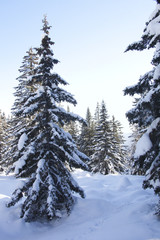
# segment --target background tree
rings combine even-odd
[[[127,166],[126,155],[126,149],[125,144],[124,146],[125,141],[123,136],[122,127],[121,123],[117,120],[116,121],[114,116],[112,116],[111,123],[111,149],[110,151],[112,156],[110,160],[112,163],[112,170],[109,170],[113,173],[117,172],[118,173],[123,173],[125,170]]]
[[[100,105],[98,101],[97,104],[94,115],[95,128],[98,124],[99,126],[100,114]]]
[[[140,175],[145,175],[145,171],[146,172],[143,165],[143,162],[137,161],[136,160],[135,158],[134,160],[134,154],[136,150],[136,146],[138,141],[141,137],[143,135],[143,131],[142,128],[139,127],[138,124],[130,124],[130,128],[132,132],[130,136],[129,137],[131,140],[131,144],[128,150],[129,152],[129,163],[131,171],[131,174]]]
[[[86,121],[87,125],[83,124],[82,124],[81,128],[81,132],[79,138],[78,144],[80,151],[81,151],[86,154],[86,155],[90,157],[93,153],[93,148],[94,142],[93,144],[95,130],[94,123],[91,113],[89,108],[87,108],[86,117]]]
[[[70,121],[70,122],[64,125],[64,127],[63,127],[66,132],[70,133],[72,137],[76,144],[78,144],[79,129],[79,127],[77,121]],[[67,112],[70,112],[70,110],[68,106],[67,107]]]
[[[5,167],[4,160],[5,151],[7,146],[6,145],[8,134],[8,130],[7,132],[8,126],[8,120],[5,115],[5,113],[2,113],[0,109],[0,171],[3,171],[3,167]]]
[[[153,188],[156,194],[160,195],[160,144],[159,146],[160,138],[160,75],[160,24],[159,20],[160,16],[160,5],[158,0],[157,5],[155,10],[146,24],[141,40],[130,45],[128,47],[126,51],[133,50],[139,50],[141,51],[145,49],[155,48],[155,52],[152,61],[153,69],[141,77],[136,85],[131,87],[127,87],[123,92],[132,96],[139,93],[139,101],[135,104],[137,105],[126,114],[130,123],[136,124],[146,130],[138,141],[134,155],[135,161],[142,162],[146,173],[146,179],[143,184],[144,188]],[[157,209],[157,214],[160,215],[160,203]]]
[[[94,152],[91,158],[90,166],[93,172],[99,172],[103,174],[107,174],[110,172],[110,168],[111,148],[111,134],[109,116],[104,101],[102,101],[100,109],[99,123],[97,124],[95,132],[94,141],[95,145],[94,146]]]
[[[82,118],[77,115],[68,112],[63,108],[59,106],[59,103],[64,102],[70,103],[76,105],[76,101],[71,94],[61,88],[61,85],[66,85],[67,83],[57,74],[52,72],[53,66],[59,62],[52,56],[54,55],[51,46],[54,44],[49,37],[49,31],[51,27],[48,24],[46,17],[43,18],[43,29],[44,35],[41,42],[41,46],[37,50],[40,60],[34,74],[30,78],[30,83],[36,84],[37,90],[28,94],[28,98],[24,102],[23,107],[18,113],[30,120],[30,126],[21,140],[20,136],[19,144],[21,148],[21,156],[15,164],[15,172],[17,177],[28,177],[23,186],[15,190],[11,200],[8,204],[8,207],[13,205],[21,199],[25,195],[26,197],[22,205],[21,211],[21,215],[26,221],[45,220],[50,220],[61,217],[65,214],[71,212],[75,199],[73,192],[79,193],[84,198],[84,192],[75,181],[66,167],[67,163],[70,168],[75,167],[87,170],[88,168],[84,162],[89,158],[80,152],[79,152],[70,134],[66,133],[63,129],[64,124],[73,121],[85,122]]]
[[[8,139],[7,146],[4,157],[3,161],[7,170],[8,173],[14,169],[14,167],[13,163],[17,161],[20,158],[21,154],[21,149],[20,144],[18,144],[20,137],[22,138],[29,127],[30,121],[30,119],[23,115],[21,115],[21,108],[22,110],[24,104],[30,93],[30,92],[34,92],[36,89],[36,85],[34,84],[33,83],[31,87],[30,80],[30,78],[34,72],[35,67],[37,64],[38,58],[36,54],[33,50],[31,47],[26,53],[26,54],[23,59],[22,65],[19,70],[20,74],[21,75],[17,78],[18,84],[17,88],[16,86],[14,95],[15,97],[15,101],[12,108],[12,116],[8,123],[9,124],[8,131]]]
[[[2,155],[3,147],[4,139],[3,141],[4,136],[3,123],[3,118],[1,110],[0,111],[0,163],[2,160]]]

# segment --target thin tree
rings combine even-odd
[[[6,117],[5,113],[2,113],[0,109],[0,171],[1,171],[5,170],[3,169],[5,166],[4,161],[4,157],[7,146],[7,140],[6,140],[8,136],[8,119]]]
[[[109,165],[112,165],[112,170],[110,170],[110,172],[115,173],[122,173],[126,170],[127,166],[126,155],[126,149],[125,144],[124,146],[125,141],[123,136],[122,127],[121,123],[118,120],[117,121],[113,115],[112,118],[110,122],[111,130],[111,148],[110,153],[111,151],[112,157],[110,158],[111,164]]]
[[[70,133],[72,137],[76,144],[77,144],[78,140],[79,131],[79,127],[77,121],[70,121],[70,122],[64,125],[64,130],[69,133]],[[69,106],[67,106],[67,112],[70,112]]]
[[[87,125],[83,124],[82,124],[81,128],[81,132],[80,134],[78,143],[80,151],[81,151],[86,154],[86,155],[90,157],[93,153],[93,148],[94,142],[93,144],[94,139],[95,129],[94,122],[89,108],[87,108],[86,116],[85,120],[86,118]]]

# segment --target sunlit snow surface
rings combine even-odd
[[[70,216],[60,221],[41,224],[42,223],[25,223],[19,216],[20,204],[10,208],[6,208],[5,204],[13,191],[21,182],[21,180],[17,180],[12,176],[8,176],[0,175],[0,239],[7,240],[36,240],[102,240],[160,240],[160,223],[154,215],[154,207],[158,200],[152,190],[143,190],[141,186],[142,186],[143,177],[126,175],[109,175],[105,176],[98,174],[93,175],[89,173],[79,170],[78,170],[73,173],[74,178],[78,181],[79,185],[85,190],[86,195],[85,199],[78,198],[73,210]]]

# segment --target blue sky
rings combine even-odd
[[[151,69],[150,63],[153,55],[153,50],[149,51],[124,53],[124,51],[129,44],[140,39],[147,20],[156,6],[156,2],[152,0],[122,0],[120,1],[96,0],[29,0],[25,1],[19,0],[6,0],[0,2],[0,26],[1,36],[0,40],[1,52],[0,62],[1,70],[0,109],[8,114],[14,101],[13,93],[14,91],[13,87],[17,85],[16,77],[20,76],[18,70],[21,65],[23,57],[30,47],[39,47],[42,35],[41,31],[43,14],[47,14],[48,20],[52,27],[50,35],[55,44],[53,48],[56,57],[60,62],[53,70],[62,76],[70,85],[66,89],[74,95],[78,103],[76,108],[73,108],[73,112],[85,117],[87,107],[89,107],[93,115],[97,102],[105,101],[109,115],[114,115],[124,125],[126,133],[128,130],[128,123],[125,117],[125,112],[132,107],[132,102],[133,98],[127,96],[123,97],[123,89],[137,82],[140,76]]]

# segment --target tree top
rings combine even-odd
[[[44,33],[48,35],[49,33],[49,28],[50,30],[51,26],[49,26],[49,24],[47,20],[47,16],[45,14],[44,17],[42,21],[43,25],[43,28],[40,30],[44,31]]]

